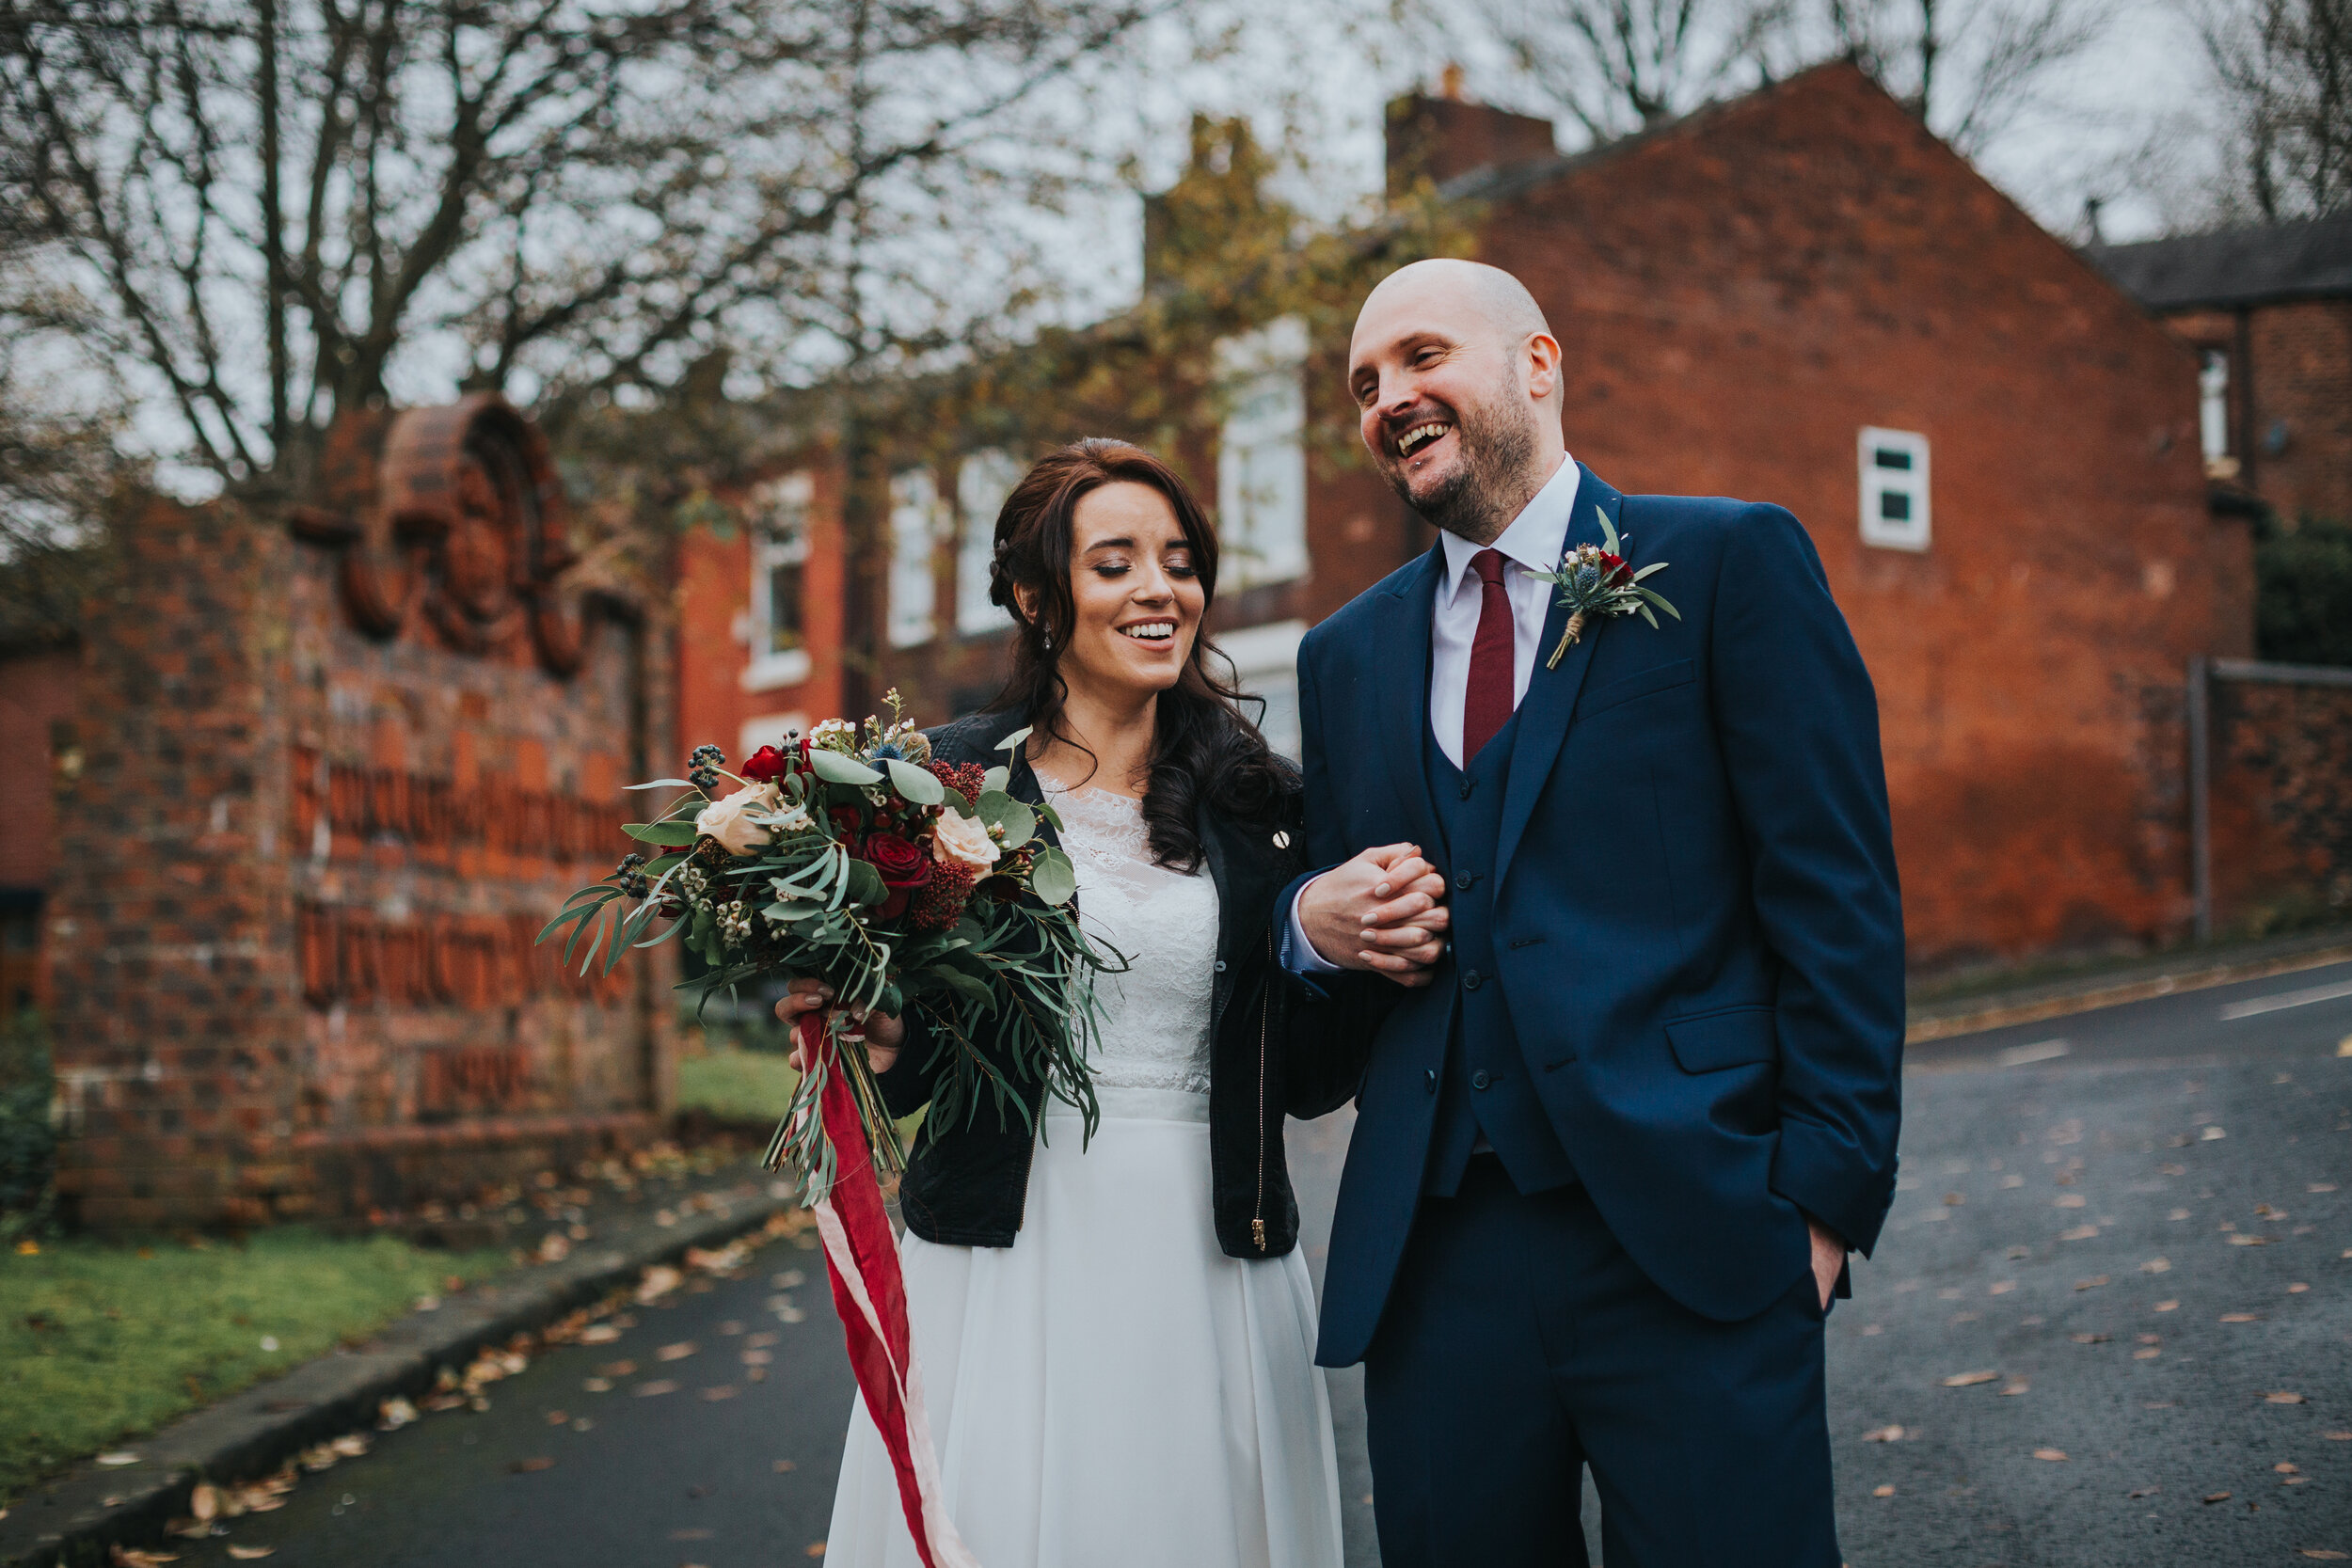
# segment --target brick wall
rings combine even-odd
[[[2218,929],[2266,929],[2352,917],[2352,687],[2217,680],[2212,696],[2212,805],[2215,919]]]
[[[347,546],[294,538],[284,520],[225,503],[191,510],[158,501],[124,538],[122,570],[87,619],[72,736],[84,765],[63,802],[48,936],[56,988],[57,1069],[71,1120],[59,1188],[87,1224],[120,1227],[354,1214],[459,1193],[654,1130],[669,1102],[669,949],[634,957],[613,980],[580,981],[529,940],[572,889],[599,876],[623,853],[624,784],[673,769],[667,639],[644,626],[597,622],[577,674],[549,673],[519,611],[462,627],[425,593],[380,641],[354,626],[343,579]],[[332,485],[330,514],[364,507],[376,475],[357,461]]]
[[[2244,528],[2208,515],[2199,458],[2193,356],[1976,174],[1855,69],[1829,66],[1654,135],[1579,162],[1489,209],[1479,257],[1520,275],[1544,305],[1565,348],[1569,450],[1623,490],[1736,495],[1787,505],[1805,522],[1877,683],[1913,958],[1918,966],[2147,940],[2179,932],[2188,916],[2181,752],[2152,736],[2149,705],[2178,687],[2192,653],[2250,653],[2250,563]],[[1855,444],[1864,425],[1920,432],[1931,440],[1933,543],[1923,554],[1862,545]]]

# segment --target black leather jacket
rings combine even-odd
[[[1210,1146],[1215,1226],[1223,1252],[1243,1259],[1286,1254],[1295,1244],[1298,1214],[1284,1159],[1283,1118],[1324,1116],[1355,1095],[1369,1042],[1337,1039],[1338,1009],[1297,1006],[1295,987],[1276,979],[1270,918],[1277,895],[1301,869],[1300,795],[1295,778],[1275,821],[1243,825],[1205,808],[1200,826],[1205,863],[1219,896],[1220,921],[1211,1004]],[[1010,1247],[1022,1225],[1035,1138],[1031,1129],[984,1098],[977,1115],[933,1136],[919,1135],[898,1195],[908,1228],[928,1241],[951,1244]],[[1011,765],[1009,793],[1032,804],[1042,797],[1027,761],[998,752],[998,743],[1027,721],[1016,714],[984,714],[930,733],[934,756],[947,762]],[[918,1009],[910,1010],[901,1055],[879,1083],[892,1113],[904,1117],[930,1101],[931,1043]],[[1042,1104],[1042,1089],[1031,1085],[1027,1102],[1032,1127]]]

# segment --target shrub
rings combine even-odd
[[[2306,664],[2352,665],[2352,524],[2307,515],[2292,526],[2266,515],[2256,525],[2257,650],[2263,659]]]

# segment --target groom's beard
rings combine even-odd
[[[1390,469],[1390,481],[1402,499],[1433,526],[1482,545],[1492,543],[1532,498],[1526,477],[1534,458],[1535,435],[1526,419],[1495,414],[1488,406],[1454,407],[1458,456],[1454,471],[1424,495],[1416,496],[1402,466]]]

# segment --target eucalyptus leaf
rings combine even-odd
[[[625,792],[628,792],[663,787],[674,787],[691,788],[695,787],[691,781],[680,779],[663,779],[627,786]]]
[[[1035,833],[1036,815],[1029,806],[999,791],[985,791],[976,804],[980,820],[993,829],[1002,829],[1001,847],[1007,850],[1016,849],[1028,843]]]
[[[1596,504],[1596,511],[1603,534],[1603,548],[1610,553],[1621,555],[1619,537],[1604,508]]]
[[[641,842],[669,847],[690,847],[698,835],[691,821],[664,821],[651,824],[635,823],[623,825],[623,832]]]
[[[1005,792],[1009,790],[1010,770],[1008,766],[1000,764],[989,768],[985,772],[982,784],[983,792]]]
[[[1034,858],[1031,878],[1032,890],[1041,901],[1051,906],[1061,906],[1074,896],[1076,890],[1074,867],[1066,853],[1055,847],[1038,850]]]
[[[1016,752],[1033,732],[1033,726],[1022,728],[1010,734],[998,743],[995,749],[1000,751]]]
[[[899,759],[890,758],[885,763],[892,784],[902,798],[917,805],[928,806],[942,804],[944,797],[944,785],[934,775],[925,769]]]
[[[849,902],[874,907],[886,901],[889,893],[879,871],[869,863],[852,858],[847,862],[848,875],[847,879]]]
[[[880,783],[884,775],[871,768],[841,753],[821,748],[811,748],[809,760],[813,770],[825,781],[834,784],[867,786]]]

